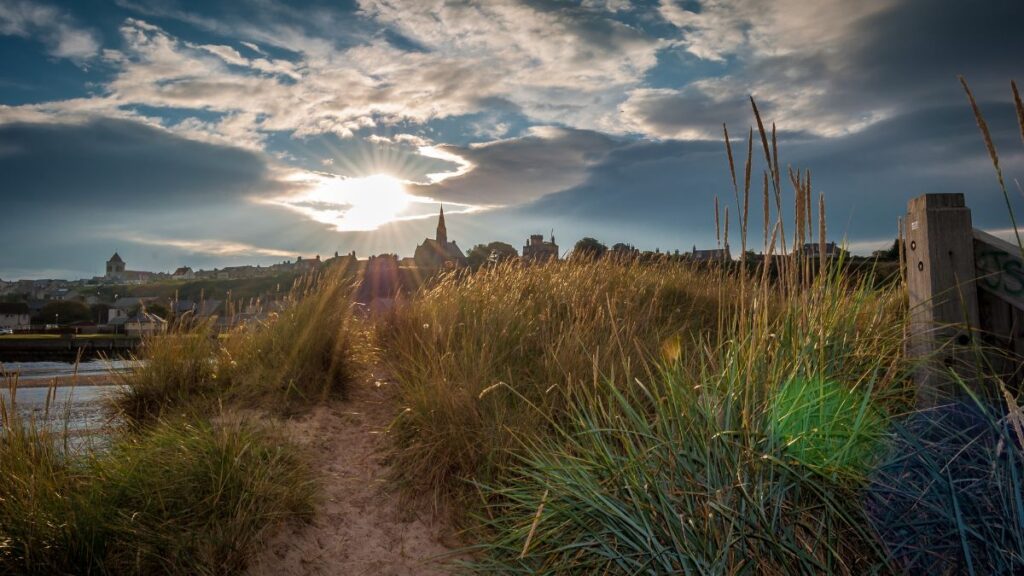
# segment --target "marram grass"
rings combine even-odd
[[[5,414],[0,445],[0,574],[239,574],[265,534],[286,520],[311,517],[316,496],[316,479],[296,448],[260,427],[244,424],[213,425],[202,421],[169,421],[156,423],[141,433],[116,437],[106,449],[69,451],[67,437],[38,428],[9,413]]]
[[[368,353],[369,337],[352,313],[352,286],[350,280],[340,272],[300,278],[281,309],[273,312],[263,319],[218,334],[212,321],[182,318],[168,333],[147,338],[140,349],[138,369],[115,374],[122,389],[114,403],[129,424],[143,424],[165,417],[208,412],[224,403],[247,404],[280,413],[286,413],[325,400],[342,396],[365,362],[359,355]]]
[[[733,309],[719,331],[661,348],[667,355],[642,370],[625,368],[643,357],[618,356],[619,367],[567,388],[563,412],[544,412],[536,403],[509,390],[529,410],[539,411],[546,428],[517,433],[501,472],[475,481],[486,503],[477,514],[484,540],[472,569],[480,573],[616,574],[851,573],[889,572],[892,567],[857,496],[866,484],[866,472],[883,456],[882,441],[889,410],[903,406],[902,333],[898,289],[878,290],[837,273],[820,276],[807,290],[764,308],[753,302],[743,314]],[[848,304],[840,311],[827,304],[840,297]]]

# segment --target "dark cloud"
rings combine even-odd
[[[779,143],[782,164],[811,169],[815,189],[827,194],[829,237],[859,243],[895,236],[897,218],[903,214],[909,198],[928,192],[965,192],[977,226],[998,229],[1010,225],[1005,205],[970,109],[964,105],[923,110],[885,121],[854,135],[830,139],[798,135],[785,138]],[[632,241],[648,247],[688,248],[691,244],[707,245],[714,232],[714,198],[717,193],[723,206],[735,204],[722,142],[669,141],[657,143],[645,142],[620,145],[590,171],[584,184],[508,212],[504,218],[531,220],[555,215],[554,227],[606,237],[611,241]],[[1024,158],[1011,106],[986,105],[986,113],[1003,156],[1003,169],[1009,175],[1024,174]],[[759,246],[761,221],[760,142],[755,140],[755,177],[751,221]],[[732,205],[732,238],[738,245],[736,208]],[[784,211],[792,218],[792,203],[788,183]],[[745,147],[745,140],[734,142],[738,156]],[[1020,197],[1013,199],[1019,212],[1024,206]]]
[[[909,0],[896,4],[893,9],[866,20],[856,36],[858,42],[847,47],[851,66],[859,71],[858,77],[865,82],[858,87],[860,92],[924,97],[937,96],[936,89],[946,92],[949,86],[955,87],[955,75],[965,74],[980,86],[992,84],[1004,89],[1011,78],[1020,77],[1024,71],[1024,34],[1019,33],[1019,23],[1024,21],[1024,3],[1011,0],[997,0],[981,3],[966,3],[956,0]],[[932,105],[936,102],[907,100],[907,106]]]
[[[250,198],[283,193],[287,185],[273,179],[266,159],[260,153],[185,139],[160,129],[130,121],[102,119],[80,124],[0,124],[0,174],[4,174],[0,195],[6,213],[18,215],[0,226],[0,245],[7,247],[0,256],[0,277],[8,278],[32,269],[75,271],[81,276],[97,275],[101,261],[117,248],[141,269],[165,270],[187,262],[192,266],[242,260],[274,261],[284,259],[269,253],[283,246],[297,252],[333,245],[328,230],[280,207],[256,203]]]
[[[269,181],[267,164],[260,154],[236,148],[188,140],[154,127],[124,120],[99,119],[83,124],[0,124],[0,173],[4,174],[3,202],[27,209],[45,203],[50,208],[115,210],[132,207],[158,209],[191,203],[217,203],[250,195],[265,194],[276,186]]]

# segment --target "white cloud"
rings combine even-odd
[[[263,50],[259,48],[259,46],[251,42],[241,41],[240,44],[262,55],[267,54]]]
[[[157,26],[137,18],[128,18],[119,29],[124,41],[118,50],[105,50],[101,57],[117,71],[94,98],[0,110],[0,118],[55,113],[66,119],[77,113],[122,116],[135,106],[192,110],[225,114],[223,120],[180,120],[167,127],[189,137],[259,147],[268,133],[281,131],[300,137],[328,133],[350,138],[357,130],[408,123],[419,126],[434,119],[493,111],[495,101],[538,122],[621,131],[616,109],[627,88],[638,86],[666,43],[593,10],[543,10],[515,2],[474,6],[387,0],[362,2],[362,15],[403,34],[426,50],[403,50],[378,35],[345,47],[288,25],[239,25],[248,38],[237,43],[195,44],[181,40]],[[506,134],[510,126],[495,115],[467,128],[478,137],[492,139]],[[289,60],[269,57],[253,40],[288,48],[297,54]],[[193,25],[223,32],[222,25],[184,13],[160,14],[179,18]],[[249,58],[238,48],[259,53],[265,57]],[[150,112],[150,122],[168,124]]]
[[[497,96],[517,105],[524,113],[540,122],[558,122],[578,127],[592,128],[608,124],[625,87],[636,86],[657,62],[657,52],[668,44],[603,14],[540,9],[520,2],[480,3],[427,2],[416,0],[362,0],[360,4],[365,13],[429,49],[431,54],[447,60],[475,78],[482,78],[480,96]]]
[[[45,44],[52,56],[79,61],[83,61],[96,55],[100,47],[99,41],[93,32],[79,27],[71,16],[53,7],[24,0],[8,0],[0,4],[0,35],[10,35],[35,39]]]
[[[182,249],[194,253],[218,256],[258,256],[291,257],[295,253],[278,249],[261,247],[245,243],[215,239],[180,239],[150,236],[131,233],[120,234],[116,239],[152,246],[167,246]]]
[[[249,66],[249,60],[245,58],[233,47],[222,45],[198,45],[199,48],[217,56],[229,64],[240,66]]]
[[[679,29],[682,36],[675,45],[700,59],[730,64],[728,73],[716,77],[698,79],[679,89],[632,90],[623,106],[623,123],[633,130],[663,138],[691,138],[719,135],[721,121],[745,127],[749,122],[748,95],[754,95],[767,121],[776,121],[784,130],[803,131],[823,136],[837,136],[855,132],[894,114],[892,102],[879,93],[867,98],[855,88],[862,82],[862,67],[851,60],[865,33],[866,21],[895,7],[897,0],[870,2],[779,0],[768,4],[754,0],[701,0],[699,9],[689,10],[678,0],[660,0],[659,15]]]
[[[664,19],[683,31],[682,45],[690,52],[703,59],[718,60],[749,51],[755,57],[782,56],[800,52],[839,52],[846,46],[865,19],[890,9],[897,0],[880,0],[869,2],[850,2],[846,0],[818,0],[812,3],[801,0],[776,0],[768,4],[758,0],[702,0],[698,10],[688,10],[677,0],[661,0],[658,10]]]

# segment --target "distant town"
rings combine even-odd
[[[530,264],[563,258],[553,232],[546,238],[540,234],[531,235],[520,250],[502,241],[476,245],[466,253],[449,237],[442,206],[438,217],[435,238],[425,238],[415,249],[413,257],[400,258],[394,254],[382,254],[359,260],[354,251],[325,258],[316,255],[270,265],[242,265],[198,271],[184,264],[171,272],[155,272],[130,269],[128,262],[116,251],[106,261],[103,275],[77,280],[0,280],[0,334],[58,331],[78,334],[103,333],[143,336],[165,330],[169,319],[186,315],[215,322],[223,329],[260,318],[281,308],[295,277],[331,268],[356,269],[368,278],[357,297],[366,304],[392,298],[401,285],[409,286],[437,270],[468,267],[473,269],[515,258]],[[573,255],[676,258],[695,261],[733,261],[728,244],[712,249],[693,248],[685,252],[643,252],[623,242],[607,247],[591,237],[579,240],[571,251]],[[824,246],[830,258],[845,252],[832,241]],[[819,244],[805,244],[805,250],[817,256]],[[762,256],[749,252],[746,257],[759,260]],[[883,258],[890,251],[881,251],[874,256]]]

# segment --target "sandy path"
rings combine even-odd
[[[418,512],[387,490],[385,479],[387,468],[381,452],[386,427],[394,414],[396,404],[388,399],[388,383],[377,382],[357,385],[349,400],[317,408],[307,415],[285,424],[296,441],[310,448],[324,478],[324,498],[317,517],[311,525],[286,527],[268,541],[249,572],[254,576],[314,574],[393,576],[450,574],[438,557],[450,557],[453,550],[444,544],[457,545],[450,529],[432,522],[427,512]]]

